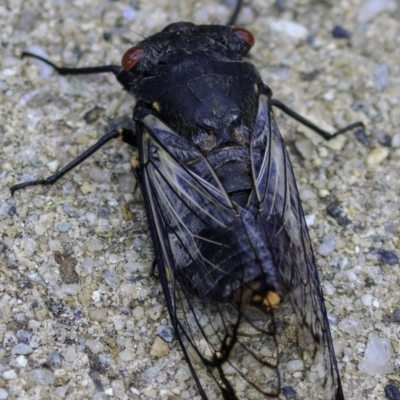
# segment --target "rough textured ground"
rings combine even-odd
[[[51,188],[33,187],[10,196],[9,187],[25,180],[48,176],[86,149],[108,130],[130,116],[134,101],[122,91],[112,76],[67,77],[41,77],[36,63],[18,56],[31,45],[40,46],[55,63],[71,66],[118,64],[125,48],[169,23],[184,20],[200,23],[225,22],[230,9],[215,1],[113,1],[12,0],[0,5],[0,18],[2,55],[0,61],[0,317],[0,399],[67,399],[140,398],[194,398],[194,386],[176,343],[166,344],[157,337],[157,327],[169,322],[158,279],[148,277],[153,255],[142,199],[129,170],[130,148],[120,143],[109,144]],[[282,13],[270,0],[247,1],[238,24],[252,30],[257,40],[251,56],[276,97],[323,126],[339,128],[361,119],[366,125],[366,138],[359,140],[350,132],[332,147],[276,111],[276,115],[290,150],[317,257],[345,392],[348,399],[385,399],[383,387],[391,380],[398,381],[400,330],[393,313],[399,306],[399,266],[394,257],[399,255],[400,143],[400,51],[400,7],[395,0],[379,1],[381,12],[369,14],[366,6],[375,2],[363,0],[293,0]],[[331,31],[336,24],[352,32],[351,38],[333,39]],[[87,123],[83,116],[97,105],[98,117]],[[327,208],[336,210],[338,201],[344,214],[341,218],[328,215]]]

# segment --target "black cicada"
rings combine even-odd
[[[192,372],[202,399],[253,399],[276,398],[297,394],[299,399],[344,399],[321,289],[310,240],[289,156],[272,113],[274,105],[328,139],[361,124],[354,124],[331,135],[313,125],[273,97],[270,88],[263,83],[257,70],[246,56],[256,40],[247,29],[232,27],[239,5],[229,26],[192,24],[187,22],[174,23],[126,51],[122,59],[122,67],[113,65],[79,69],[61,68],[33,54],[24,55],[40,59],[53,67],[61,74],[83,74],[112,72],[125,89],[136,98],[137,103],[133,110],[134,130],[120,129],[112,130],[78,158],[48,179],[13,186],[12,191],[31,185],[53,183],[113,138],[120,137],[138,150],[138,157],[131,158],[132,169],[142,190],[164,295],[176,336]]]

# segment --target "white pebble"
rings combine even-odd
[[[391,146],[396,148],[400,147],[400,133],[396,133],[393,137],[391,143],[393,145]]]
[[[59,167],[59,161],[57,160],[55,160],[47,164],[48,169],[49,167],[50,172],[54,172],[53,173],[57,171]]]
[[[382,375],[388,372],[392,367],[391,358],[393,354],[393,350],[389,339],[385,338],[380,338],[376,333],[372,333],[369,338],[365,351],[364,356],[359,366],[359,370],[364,373],[366,373],[373,376],[378,375]]]
[[[329,282],[324,282],[323,284],[325,291],[326,294],[329,295],[333,295],[335,292],[335,287]]]
[[[322,243],[319,247],[318,249],[318,253],[323,256],[325,256],[333,252],[336,246],[335,235],[333,234],[329,234],[325,236]]]
[[[124,329],[125,325],[125,320],[119,316],[114,316],[113,319],[114,328],[116,331],[120,331],[120,330]]]
[[[17,363],[21,368],[25,368],[27,366],[28,362],[25,356],[23,355],[21,355],[16,358]]]
[[[371,294],[366,294],[361,297],[361,301],[365,306],[370,307],[372,305],[373,297]]]
[[[101,296],[99,291],[94,291],[92,294],[92,299],[94,303],[95,301],[95,303],[100,301],[101,300]]]
[[[137,16],[137,12],[133,7],[127,6],[126,6],[123,11],[123,17],[128,20],[131,21],[135,20]]]
[[[65,361],[71,363],[76,359],[77,355],[77,353],[75,349],[71,346],[69,346],[66,350],[64,357]]]
[[[137,306],[132,312],[132,316],[138,321],[140,321],[144,316],[144,308],[141,306]]]
[[[37,245],[36,241],[30,238],[26,238],[21,240],[21,247],[23,248],[26,255],[31,255],[35,252]]]
[[[4,371],[2,375],[3,379],[7,380],[11,380],[16,378],[17,376],[16,372],[14,371],[16,370],[7,370],[5,371]]]
[[[132,349],[125,349],[119,353],[119,357],[122,361],[129,362],[133,361],[135,359],[135,355]]]
[[[293,373],[298,371],[302,371],[304,368],[304,364],[302,360],[292,360],[287,363],[287,369],[289,373]]]
[[[305,216],[306,223],[308,227],[312,226],[314,225],[316,220],[316,216],[313,214]]]
[[[292,21],[284,20],[278,20],[272,22],[270,26],[272,30],[281,33],[283,33],[290,37],[294,39],[305,39],[308,35],[308,29],[302,25]]]
[[[5,389],[1,388],[0,389],[0,400],[6,400],[8,397],[8,393]]]
[[[140,393],[136,388],[132,387],[130,387],[130,392],[135,395],[140,395]]]
[[[104,349],[104,345],[98,340],[86,340],[85,345],[95,354],[96,354],[103,351]]]
[[[302,201],[306,201],[312,199],[316,199],[317,197],[317,195],[312,191],[307,189],[303,189],[300,194],[300,198]]]
[[[57,387],[55,391],[56,396],[61,397],[59,398],[64,398],[66,395],[69,388],[69,385],[65,385],[63,386]]]

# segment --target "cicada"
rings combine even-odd
[[[133,110],[134,130],[116,129],[109,132],[87,151],[51,177],[14,186],[12,192],[30,185],[52,184],[110,140],[119,137],[139,151],[131,161],[132,170],[142,191],[155,253],[155,260],[171,322],[202,399],[251,399],[280,398],[291,393],[307,399],[344,399],[317,269],[293,171],[287,150],[273,116],[273,106],[278,108],[328,139],[362,124],[356,123],[331,135],[320,129],[274,98],[271,90],[262,80],[258,71],[247,56],[255,41],[251,31],[233,25],[240,7],[240,1],[229,25],[197,25],[187,22],[174,23],[127,50],[122,58],[122,64],[83,68],[61,68],[29,52],[24,55],[40,59],[53,67],[61,74],[113,73],[122,86],[138,100]]]

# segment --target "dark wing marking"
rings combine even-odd
[[[197,382],[202,398],[247,399],[278,398],[282,386],[290,385],[307,398],[340,399],[341,388],[315,264],[292,170],[286,150],[276,125],[271,119],[268,100],[261,96],[257,123],[250,141],[249,159],[253,173],[253,191],[245,208],[232,202],[206,158],[186,139],[179,136],[152,114],[145,116],[141,144],[142,165],[141,180],[146,192],[161,279],[167,304],[179,340]],[[309,361],[295,373],[283,371],[287,362],[303,362],[305,347],[309,352]],[[276,294],[285,301],[278,307],[265,307],[264,296],[269,293]]]

